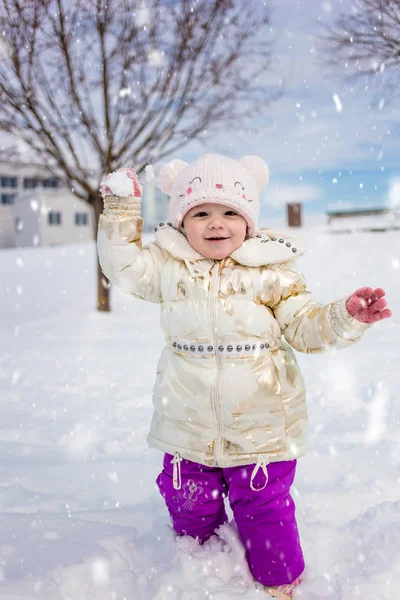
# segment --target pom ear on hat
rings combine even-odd
[[[253,155],[248,155],[240,159],[240,163],[244,166],[250,171],[256,182],[259,190],[263,189],[267,185],[269,181],[269,170],[267,165],[264,160],[257,156]]]
[[[174,159],[162,166],[159,172],[157,179],[157,185],[161,191],[167,194],[171,193],[173,186],[175,180],[180,171],[181,171],[186,167],[188,163],[179,159]]]

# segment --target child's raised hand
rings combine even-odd
[[[104,201],[104,215],[114,219],[119,219],[133,217],[139,217],[141,212],[141,202],[142,192],[140,183],[137,175],[133,168],[123,168],[107,175],[101,182],[100,191]]]
[[[346,306],[348,312],[356,319],[364,323],[373,323],[391,316],[391,310],[387,308],[387,304],[385,298],[385,292],[382,288],[373,289],[369,287],[363,287],[352,294],[347,301]]]

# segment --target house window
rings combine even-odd
[[[2,193],[1,196],[1,204],[6,205],[10,205],[14,203],[14,200],[15,194],[10,194]]]
[[[23,222],[21,218],[17,216],[16,218],[15,216],[15,231],[18,232],[22,231],[23,227]]]
[[[23,183],[25,189],[32,189],[37,187],[39,182],[37,178],[25,177]]]
[[[88,213],[75,213],[75,225],[79,226],[80,225],[87,225],[88,223]]]
[[[61,212],[49,211],[48,216],[48,224],[51,225],[61,225]]]
[[[0,179],[0,186],[3,188],[17,188],[18,184],[17,179],[17,177],[13,177],[1,176]]]
[[[58,179],[54,178],[47,178],[42,181],[43,188],[58,188],[60,183]]]

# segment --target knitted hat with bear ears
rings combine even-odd
[[[179,229],[187,212],[193,207],[205,203],[213,203],[225,205],[236,211],[247,221],[249,238],[253,236],[258,227],[259,209],[259,191],[266,186],[269,180],[269,173],[267,164],[258,156],[246,156],[238,161],[218,154],[205,154],[193,163],[189,164],[181,160],[176,159],[164,165],[159,172],[157,184],[160,189],[171,197],[169,205],[169,219],[175,227]]]

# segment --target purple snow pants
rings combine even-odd
[[[227,521],[227,517],[224,506],[224,497],[228,496],[238,530],[245,548],[248,564],[255,579],[264,585],[276,586],[294,581],[304,570],[304,561],[295,516],[295,506],[289,492],[294,479],[296,467],[296,460],[268,464],[268,483],[265,488],[259,491],[253,491],[250,486],[250,479],[254,465],[225,468],[209,467],[187,460],[181,461],[181,489],[177,490],[173,488],[173,474],[172,455],[166,453],[164,457],[163,470],[157,478],[157,484],[165,501],[172,520],[174,530],[179,534],[196,537],[201,541],[207,540],[219,526]],[[257,488],[261,488],[266,480],[260,468],[252,484]]]

